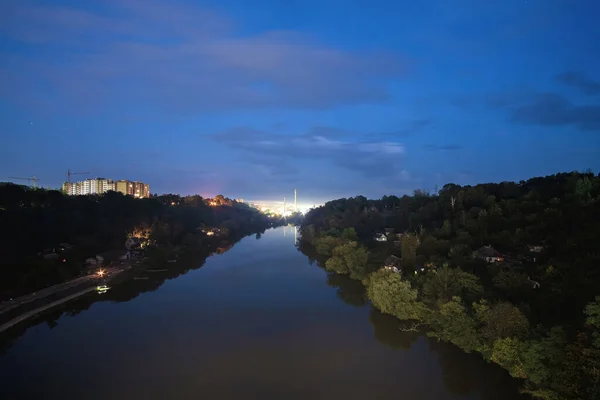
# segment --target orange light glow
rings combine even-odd
[[[100,277],[104,276],[105,272],[104,270],[100,269],[98,272],[98,276]]]

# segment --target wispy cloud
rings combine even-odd
[[[600,94],[600,81],[595,81],[588,77],[585,73],[578,71],[570,71],[557,75],[556,78],[559,82],[578,88],[586,94],[591,95],[596,95]]]
[[[406,127],[403,128],[394,133],[394,135],[399,136],[410,136],[417,133],[421,132],[425,128],[431,126],[433,122],[431,119],[420,119],[409,122]]]
[[[128,102],[142,99],[162,108],[180,112],[190,112],[257,107],[296,107],[320,109],[349,104],[387,101],[389,97],[385,82],[405,75],[407,68],[406,60],[394,53],[347,51],[321,44],[304,35],[291,31],[265,31],[250,35],[239,34],[233,23],[223,16],[208,10],[156,1],[110,1],[100,10],[54,6],[41,6],[34,3],[16,3],[5,10],[6,22],[0,32],[19,41],[39,46],[35,56],[5,55],[1,96],[10,99],[18,95],[31,103],[50,97],[70,100],[71,105],[83,106],[92,102],[94,107],[107,106],[119,101]],[[22,79],[24,70],[38,79]]]
[[[583,131],[595,131],[600,130],[600,106],[595,105],[589,106],[576,106],[560,95],[551,93],[547,93],[538,95],[528,103],[516,106],[512,111],[512,121],[519,123],[533,124],[549,126],[574,126]]]
[[[426,148],[431,150],[448,151],[462,150],[464,147],[461,145],[453,144],[443,145],[439,145],[430,144],[423,146]]]
[[[512,91],[489,93],[473,97],[469,99],[464,98],[462,104],[481,105],[494,109],[505,110],[509,112],[509,121],[513,123],[547,126],[570,126],[582,131],[600,131],[600,105],[591,104],[581,105],[575,104],[561,94],[549,92],[537,92],[533,90],[518,90]]]
[[[212,135],[213,139],[231,148],[242,150],[254,157],[253,161],[258,156],[282,157],[286,159],[316,159],[330,162],[334,165],[368,177],[388,177],[401,171],[405,152],[405,147],[400,143],[392,141],[357,141],[349,132],[345,132],[346,137],[342,137],[342,131],[336,129],[334,137],[327,136],[326,129],[322,128],[309,130],[306,134],[293,136],[267,132],[253,129],[248,127],[240,127]]]

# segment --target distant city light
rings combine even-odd
[[[297,209],[293,202],[286,202],[286,206],[285,215],[283,209],[284,205],[284,201],[260,200],[247,200],[247,203],[254,207],[260,211],[266,214],[282,215],[288,216],[292,215],[296,211],[305,215],[311,208],[316,207],[322,204],[302,203],[297,203]]]

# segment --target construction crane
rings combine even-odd
[[[33,183],[33,187],[34,189],[37,188],[37,182],[38,180],[35,176],[31,178],[15,177],[9,177],[9,179],[23,180],[32,181]]]
[[[70,185],[71,181],[71,176],[74,175],[82,175],[91,173],[89,172],[71,172],[70,169],[67,172],[67,181]]]

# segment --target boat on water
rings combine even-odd
[[[109,286],[105,285],[100,285],[98,286],[97,286],[96,290],[99,294],[103,294],[107,292],[110,288]]]

